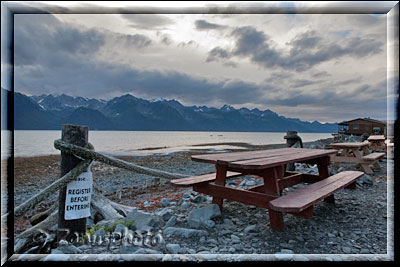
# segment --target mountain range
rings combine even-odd
[[[244,107],[237,109],[228,105],[218,108],[203,106],[185,106],[175,100],[168,100],[161,98],[150,100],[140,99],[130,94],[126,94],[107,101],[99,99],[91,99],[80,97],[74,97],[63,94],[56,96],[52,95],[28,96],[21,93],[14,92],[14,130],[60,130],[63,123],[89,126],[89,130],[118,130],[185,131],[207,131],[284,132],[290,130],[301,132],[311,132],[328,133],[337,131],[337,124],[331,123],[308,122],[282,116],[270,110],[249,109]],[[2,96],[13,92],[2,89]]]

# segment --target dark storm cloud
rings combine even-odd
[[[206,61],[207,62],[217,61],[221,61],[224,66],[229,67],[235,68],[238,66],[237,63],[234,62],[229,60],[229,59],[231,56],[229,51],[220,47],[216,47],[209,51]]]
[[[206,60],[206,62],[214,61],[218,61],[220,58],[225,59],[229,57],[230,57],[230,53],[226,50],[220,47],[216,47],[209,51],[208,56]]]
[[[186,74],[172,71],[168,72],[152,71],[143,71],[123,65],[112,65],[108,63],[98,64],[77,61],[77,62],[64,65],[62,69],[51,69],[31,70],[24,72],[24,75],[16,75],[15,87],[19,89],[25,85],[30,85],[33,94],[43,93],[43,84],[46,84],[53,91],[45,93],[55,93],[68,92],[73,95],[86,96],[101,96],[113,91],[136,94],[148,98],[160,97],[169,98],[175,98],[180,100],[198,104],[214,101],[219,101],[231,104],[240,104],[252,102],[254,98],[260,98],[263,94],[263,89],[254,84],[241,81],[234,81],[228,80],[220,82],[212,82],[205,79],[195,78]],[[46,75],[37,76],[38,72],[41,73],[46,71]],[[73,79],[73,84],[64,82]],[[242,94],[245,90],[246,94]]]
[[[217,102],[240,105],[255,104],[280,105],[290,107],[301,105],[308,105],[318,107],[350,105],[354,107],[354,98],[359,94],[364,95],[377,94],[385,88],[383,82],[379,85],[359,84],[359,77],[339,82],[342,86],[354,83],[355,92],[340,94],[336,92],[337,85],[332,84],[312,94],[299,90],[288,90],[282,83],[294,84],[300,87],[312,84],[306,78],[293,80],[295,74],[289,72],[294,69],[287,66],[291,60],[272,47],[268,36],[252,27],[237,28],[233,35],[237,44],[232,51],[219,47],[213,49],[207,54],[226,66],[235,67],[235,63],[228,60],[233,56],[248,57],[262,66],[268,63],[272,66],[286,68],[282,71],[278,69],[267,78],[264,85],[236,80],[213,81],[174,71],[141,70],[124,64],[104,62],[96,59],[95,55],[106,43],[115,42],[119,44],[141,48],[151,45],[151,40],[143,35],[124,35],[105,31],[77,29],[61,22],[51,15],[37,16],[33,19],[17,15],[15,22],[15,91],[28,91],[35,95],[46,93],[67,93],[74,96],[105,98],[126,93],[130,93],[147,99],[156,97],[173,98],[189,103],[195,103],[201,105]],[[296,36],[290,43],[296,47],[306,46],[307,41],[314,47],[306,52],[312,55],[335,44],[326,44],[315,37],[315,31]],[[336,46],[339,51],[351,45],[355,45],[363,40],[351,39]],[[374,51],[370,44],[357,44],[359,48],[366,52]],[[313,65],[300,56],[294,55],[303,65]],[[317,72],[316,77],[330,76],[328,72]],[[181,45],[196,45],[194,40]],[[383,101],[378,95],[379,104]],[[164,37],[160,33],[159,38]]]
[[[365,84],[357,85],[353,90],[346,90],[343,92],[339,92],[336,84],[326,85],[319,90],[312,93],[306,92],[302,90],[296,90],[286,91],[282,88],[275,88],[274,91],[287,92],[287,94],[272,98],[264,98],[259,100],[265,104],[269,104],[282,106],[295,107],[302,105],[325,108],[331,107],[335,109],[339,107],[343,108],[348,107],[354,109],[362,110],[365,109],[366,101],[369,103],[368,105],[375,110],[380,110],[384,107],[386,107],[386,102],[387,97],[385,93],[386,85],[386,79],[374,84]],[[359,99],[359,101],[354,101],[354,99]]]
[[[190,47],[198,47],[198,44],[193,40],[188,41],[190,42],[181,42],[176,46],[181,48]]]
[[[152,43],[151,39],[143,35],[139,34],[130,35],[130,34],[123,35],[119,34],[115,34],[109,33],[110,36],[114,36],[115,41],[118,43],[123,43],[125,47],[143,48],[151,45]]]
[[[302,33],[298,35],[292,40],[286,44],[292,47],[291,51],[291,55],[294,55],[298,53],[302,53],[305,50],[309,50],[315,48],[320,42],[322,38],[317,36],[315,31],[307,31],[309,32]]]
[[[239,104],[251,102],[255,98],[261,98],[264,90],[255,84],[245,82],[228,80],[217,82],[211,82],[206,79],[196,78],[186,74],[173,71],[164,72],[158,71],[145,71],[136,69],[124,64],[112,63],[97,60],[94,56],[105,42],[116,42],[125,46],[132,46],[141,47],[149,45],[149,39],[141,35],[122,35],[105,31],[87,30],[79,30],[61,22],[51,15],[47,15],[37,20],[23,16],[16,19],[15,28],[15,90],[22,92],[28,91],[34,95],[46,93],[60,94],[68,91],[69,95],[91,97],[95,96],[102,97],[113,91],[121,93],[131,92],[151,98],[156,97],[175,98],[194,103],[206,103],[212,101],[219,101],[232,104]],[[242,94],[243,90],[247,94]]]
[[[307,70],[318,64],[344,56],[357,57],[363,57],[382,52],[381,48],[384,44],[374,39],[362,39],[358,37],[349,38],[339,43],[330,43],[317,36],[315,31],[306,32],[297,36],[286,44],[291,47],[288,57],[270,45],[272,41],[269,36],[262,32],[251,26],[239,27],[232,31],[232,35],[235,39],[236,43],[230,55],[241,57],[246,57],[256,64],[266,68],[280,67],[289,70],[294,70],[299,72]]]
[[[79,30],[68,26],[62,23],[52,15],[15,15],[14,40],[15,65],[33,65],[46,62],[48,64],[54,63],[58,65],[59,61],[55,57],[63,57],[67,60],[71,57],[82,55],[90,55],[97,52],[100,47],[104,44],[105,40],[104,35],[95,30]]]
[[[272,83],[277,82],[281,83],[285,80],[287,80],[293,76],[293,73],[287,72],[275,72],[271,74],[269,78],[265,79],[265,82],[268,83]]]
[[[166,45],[169,45],[173,42],[171,37],[169,35],[165,34],[161,36],[161,42]]]
[[[165,16],[152,14],[121,14],[122,17],[127,20],[134,24],[130,24],[131,27],[139,29],[152,30],[164,28],[166,26],[174,23],[172,20]]]
[[[139,49],[152,45],[152,40],[142,34],[121,34],[115,33],[105,30],[98,30],[92,29],[88,30],[75,28],[62,22],[52,15],[48,14],[44,15],[36,15],[16,15],[15,22],[15,33],[14,37],[15,51],[15,66],[24,65],[33,65],[50,68],[74,63],[79,64],[79,61],[92,60],[97,52],[108,42],[120,45],[126,48],[135,48]]]
[[[227,26],[211,23],[205,20],[196,20],[195,23],[195,27],[196,29],[201,31],[204,30],[219,30],[227,28],[225,27]]]

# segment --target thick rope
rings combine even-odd
[[[173,179],[185,178],[189,176],[176,173],[172,173],[153,169],[141,166],[136,165],[113,157],[104,155],[100,153],[78,146],[70,144],[59,139],[54,141],[54,147],[59,150],[63,151],[63,152],[75,155],[85,159],[90,159],[104,163],[110,165],[117,167],[122,168],[138,173],[158,177],[168,179],[170,180]]]
[[[73,154],[86,160],[81,162],[73,169],[61,178],[54,182],[43,190],[26,201],[16,208],[14,210],[14,217],[17,217],[21,215],[26,211],[34,207],[38,203],[50,195],[66,185],[77,177],[83,172],[87,170],[88,167],[93,160],[99,161],[113,166],[122,168],[139,173],[163,178],[168,179],[176,179],[189,177],[188,175],[166,172],[152,169],[126,162],[122,160],[95,152],[93,146],[89,143],[87,148],[85,148],[70,144],[59,139],[54,142],[55,148],[61,150],[66,153]],[[0,217],[3,221],[9,214],[9,212]]]
[[[33,196],[29,199],[16,208],[14,210],[14,217],[17,217],[21,215],[26,211],[34,207],[38,203],[69,183],[71,181],[78,177],[82,172],[86,171],[92,160],[85,160],[80,162],[77,166],[62,177],[53,183],[37,194]],[[1,220],[5,219],[9,214],[9,212],[1,216]]]

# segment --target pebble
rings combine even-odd
[[[169,235],[180,236],[188,238],[202,236],[207,236],[208,234],[209,233],[203,230],[191,229],[173,227],[169,227],[165,229],[164,232],[165,235]]]
[[[233,243],[240,243],[241,241],[239,237],[233,234],[230,236]]]
[[[160,211],[156,213],[159,216],[164,220],[162,221],[168,221],[173,215],[170,208],[165,208]]]
[[[202,203],[207,201],[207,197],[202,195],[199,195],[195,197],[192,199],[193,204],[194,203]]]
[[[160,201],[161,206],[165,207],[169,206],[170,202],[171,202],[172,198],[162,198]]]
[[[233,246],[235,249],[241,251],[239,250],[243,250],[243,246],[239,243],[240,244],[234,244]]]
[[[344,247],[341,248],[344,253],[351,253],[352,249],[349,247],[344,246]]]
[[[197,228],[203,226],[207,226],[205,227],[211,228],[216,224],[212,221],[210,219],[220,216],[221,214],[219,207],[215,204],[210,205],[195,209],[189,212],[188,217],[188,223],[190,227]]]
[[[188,202],[184,202],[183,204],[182,202],[181,209],[186,209],[190,208],[191,204]]]
[[[177,216],[174,215],[170,217],[170,218],[165,225],[165,228],[174,226],[175,225],[177,220]]]
[[[244,232],[246,233],[253,232],[251,233],[258,232],[258,230],[257,225],[250,225],[244,229]]]
[[[180,249],[180,245],[178,244],[167,244],[166,247],[167,251],[172,254],[176,254],[179,250]]]

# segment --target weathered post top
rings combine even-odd
[[[301,138],[297,135],[297,131],[287,131],[286,136],[284,136],[284,139],[286,139],[286,143],[287,147],[303,147],[303,144]],[[295,167],[294,163],[289,163],[291,164],[287,164],[286,170],[289,171],[295,171]]]
[[[88,143],[88,128],[87,126],[83,126],[67,124],[63,124],[62,127],[62,140],[79,146],[86,147]]]
[[[287,147],[291,147],[297,143],[298,142],[300,143],[300,147],[303,147],[302,139],[297,135],[297,131],[287,131],[286,136],[284,136],[284,140],[285,138],[286,140]]]
[[[76,233],[79,235],[83,235],[86,230],[86,218],[83,218],[71,220],[65,220],[64,217],[65,211],[66,193],[67,186],[60,189],[59,196],[59,210],[58,225],[57,240],[59,241],[63,239],[69,241],[72,239],[76,238]],[[88,127],[68,124],[64,124],[62,127],[62,140],[69,143],[83,147],[87,147],[88,143]],[[74,168],[82,161],[73,155],[61,151],[61,177],[67,173]]]

